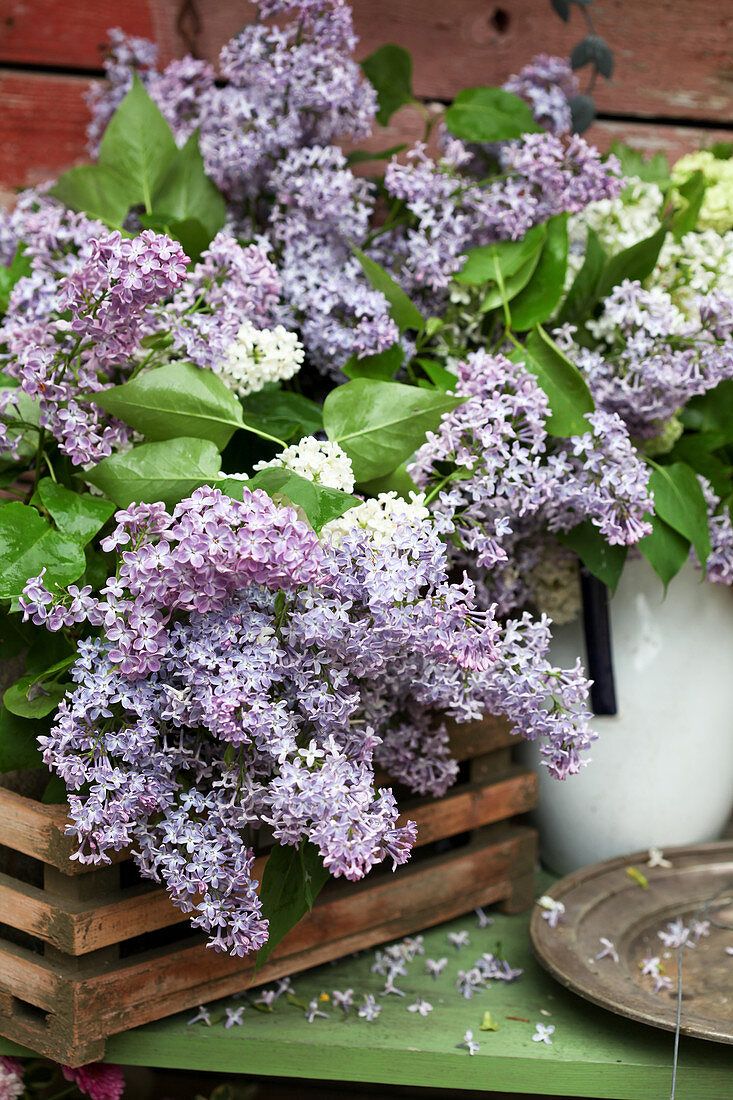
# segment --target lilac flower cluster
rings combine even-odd
[[[568,100],[579,92],[578,80],[567,59],[539,54],[517,74],[513,75],[503,85],[504,89],[518,95],[528,103],[538,124],[550,132],[559,135],[569,133],[572,126],[571,114]]]
[[[647,488],[649,473],[636,454],[622,421],[615,414],[603,412],[588,414],[588,431],[565,440],[549,437],[544,424],[550,408],[545,393],[523,364],[478,350],[459,365],[455,393],[469,399],[443,418],[439,432],[429,434],[409,470],[418,487],[429,494],[437,523],[458,547],[454,555],[459,563],[486,572],[482,581],[484,603],[497,602],[500,615],[509,614],[532,599],[531,570],[541,559],[550,536],[590,519],[610,544],[630,545],[650,531],[644,516],[653,507]]]
[[[596,350],[573,346],[574,360],[585,376],[599,406],[621,416],[633,437],[645,444],[663,434],[669,423],[690,398],[714,388],[722,381],[733,377],[733,302],[717,295],[698,298],[698,319],[689,319],[674,305],[666,292],[655,287],[646,290],[640,283],[625,280],[609,294],[599,318],[587,325],[600,344]]]
[[[127,368],[144,335],[151,331],[154,306],[181,286],[185,279],[187,259],[179,244],[148,229],[133,239],[123,238],[119,232],[98,231],[84,241],[86,227],[76,234],[79,224],[72,220],[72,234],[83,241],[79,256],[72,260],[70,252],[65,258],[60,273],[43,262],[55,248],[33,241],[36,267],[30,276],[21,279],[11,293],[8,315],[0,328],[0,363],[5,374],[18,382],[17,392],[6,391],[3,400],[0,448],[13,452],[17,438],[12,429],[13,409],[17,407],[18,395],[23,392],[37,403],[38,427],[55,438],[60,448],[77,465],[101,459],[126,440],[125,426],[107,417],[83,395],[109,387],[121,367]]]

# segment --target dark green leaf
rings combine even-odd
[[[245,425],[287,442],[291,440],[298,440],[307,435],[313,435],[323,429],[321,406],[299,394],[281,390],[259,392],[246,397],[243,402],[243,412]]]
[[[571,113],[571,120],[572,128],[575,133],[582,134],[591,126],[595,119],[596,115],[596,109],[595,102],[591,96],[586,94],[580,94],[569,97],[568,103]]]
[[[570,0],[550,0],[551,6],[556,13],[563,21],[568,22],[570,17]]]
[[[395,492],[404,499],[409,501],[411,493],[418,494],[417,487],[407,472],[405,463],[403,463],[394,470],[384,477],[360,484],[360,491],[369,496],[376,496],[381,493]]]
[[[31,274],[31,260],[26,256],[23,244],[18,244],[13,259],[9,267],[0,267],[0,313],[6,313],[11,292],[19,280]]]
[[[597,527],[587,520],[567,532],[558,533],[556,537],[561,544],[574,551],[588,570],[599,579],[614,593],[621,575],[627,555],[627,547],[623,546],[611,545],[604,539]]]
[[[262,915],[269,920],[269,932],[268,943],[257,953],[256,968],[262,966],[274,949],[313,905],[316,897],[329,878],[329,872],[325,869],[317,848],[306,841],[302,847],[276,845],[271,851],[266,862],[259,895],[262,905]]]
[[[195,219],[206,228],[209,242],[224,225],[226,218],[226,204],[218,188],[206,174],[198,142],[198,131],[194,131],[183,147],[176,152],[153,195],[153,211],[179,223],[188,219]]]
[[[29,721],[18,717],[10,712],[3,706],[0,710],[0,773],[18,770],[34,770],[43,767],[43,762],[36,736],[46,731],[37,721]]]
[[[605,298],[611,290],[625,279],[643,281],[654,269],[668,230],[663,224],[650,236],[609,258],[602,273],[598,287],[599,298]]]
[[[171,508],[201,485],[216,484],[221,478],[220,468],[221,460],[215,444],[209,440],[184,437],[139,445],[128,452],[106,458],[84,474],[85,479],[99,488],[122,509],[135,502],[163,502]]]
[[[695,171],[688,179],[676,187],[677,192],[683,201],[681,206],[676,209],[672,219],[671,227],[674,238],[678,241],[687,233],[693,231],[697,224],[706,188],[705,177],[701,171]]]
[[[0,598],[10,598],[19,596],[28,580],[40,574],[44,566],[46,570],[44,581],[47,586],[55,583],[64,586],[78,579],[84,571],[85,563],[83,551],[78,542],[56,530],[39,515],[35,508],[29,505],[13,502],[0,507]]]
[[[723,497],[729,495],[733,472],[730,466],[718,458],[712,451],[716,449],[709,444],[721,438],[717,433],[684,434],[669,453],[669,460],[673,462],[681,461],[692,467],[699,474],[705,477],[711,484],[713,489],[718,496]],[[733,423],[730,430],[733,430]]]
[[[48,193],[74,211],[86,213],[89,217],[101,220],[113,228],[121,228],[130,207],[136,202],[135,191],[126,178],[110,166],[90,165],[72,169],[59,177]]]
[[[113,513],[115,509],[111,502],[90,495],[73,492],[55,483],[49,478],[44,478],[39,483],[37,491],[38,498],[53,520],[59,530],[84,546],[94,537]]]
[[[456,96],[453,103],[446,112],[445,124],[450,133],[457,137],[470,142],[491,143],[516,139],[527,133],[534,133],[540,130],[528,105],[518,96],[497,87],[479,87],[460,91]]]
[[[393,113],[401,107],[414,101],[411,83],[413,67],[412,57],[408,51],[400,46],[390,43],[382,46],[361,62],[361,68],[376,91],[378,103],[377,121],[382,127],[387,125]]]
[[[689,557],[690,541],[663,520],[659,515],[651,517],[653,532],[638,542],[638,548],[647,559],[661,579],[666,590],[670,581],[681,569]]]
[[[89,399],[153,441],[173,439],[181,436],[209,440],[221,450],[225,447],[235,430],[244,426],[240,401],[217,375],[187,363],[171,363],[141,374],[122,385],[87,395]]]
[[[733,156],[733,144],[729,142],[717,142],[708,147],[708,151],[711,152],[716,159],[725,160],[730,160]]]
[[[517,331],[525,331],[548,320],[556,310],[563,292],[567,262],[568,248],[567,215],[563,214],[552,218],[547,224],[547,232],[537,265],[527,286],[511,301],[511,313],[512,327]]]
[[[351,356],[345,365],[341,368],[344,374],[351,379],[363,377],[386,380],[391,379],[404,361],[404,354],[400,345],[396,344],[380,353],[359,358],[355,355]]]
[[[590,63],[594,65],[597,71],[607,79],[611,77],[614,66],[613,54],[606,42],[599,35],[589,34],[579,43],[573,49],[571,53],[571,67],[576,70]]]
[[[53,712],[56,708],[66,692],[68,685],[51,682],[46,683],[37,677],[30,675],[22,678],[5,691],[3,698],[4,708],[14,715],[30,719],[43,717]]]
[[[30,624],[23,624],[21,615],[10,613],[4,608],[0,606],[0,660],[9,660],[17,656],[30,644],[35,628]],[[47,634],[44,628],[43,633]]]
[[[417,308],[401,288],[391,277],[386,270],[352,244],[352,250],[359,260],[368,279],[373,287],[384,295],[390,306],[390,314],[398,326],[400,333],[406,329],[413,329],[419,332],[424,329],[424,319]]]
[[[33,638],[26,655],[26,673],[35,676],[49,674],[49,663],[56,668],[69,667],[69,658],[74,656],[76,652],[74,645],[69,642],[62,632],[50,632],[43,627],[34,627],[33,632]]]
[[[303,511],[314,530],[319,533],[325,524],[339,517],[352,508],[362,503],[359,498],[337,489],[319,485],[282,467],[271,467],[260,471],[247,481],[240,484],[251,490],[262,489],[276,501],[286,505],[290,503]],[[237,497],[241,500],[241,489]]]
[[[700,562],[704,565],[710,553],[710,537],[706,503],[697,475],[689,466],[681,461],[665,466],[654,466],[650,474],[649,487],[653,494],[655,513],[677,532],[685,537],[694,547]]]
[[[448,370],[441,364],[426,358],[420,357],[416,361],[435,387],[445,392],[454,391],[457,383],[457,376],[452,372]]]
[[[522,348],[515,351],[510,357],[514,361],[524,362],[528,370],[535,375],[549,400],[551,412],[546,423],[548,432],[553,435],[564,437],[585,432],[589,426],[584,415],[593,411],[594,403],[589,389],[582,375],[560,350],[555,343],[540,326],[536,326],[530,334]]]
[[[583,265],[572,284],[557,318],[559,324],[567,323],[578,324],[590,314],[599,298],[599,289],[607,258],[594,229],[588,228],[586,250]]]
[[[516,241],[503,241],[475,248],[466,253],[466,257],[463,267],[454,277],[457,282],[470,285],[481,285],[489,281],[498,282],[499,277],[505,281],[518,272],[534,257],[538,257],[546,236],[547,228],[545,223],[531,228],[524,237]]]
[[[715,388],[702,395],[692,398],[688,403],[682,415],[683,422],[687,428],[706,432],[713,431],[730,432],[733,421],[733,379],[726,379],[718,384]]]
[[[443,414],[457,407],[465,399],[449,396],[438,390],[424,390],[398,383],[364,379],[357,379],[334,389],[326,399],[324,406],[324,425],[328,438],[339,443],[351,459],[357,483],[385,476],[410,457],[424,441],[426,432],[437,429]]]
[[[1,390],[14,389],[14,406],[9,406],[5,414],[8,419],[7,432],[8,441],[15,441],[15,450],[18,458],[24,464],[35,458],[37,450],[39,434],[37,428],[39,423],[40,407],[38,398],[27,394],[17,387],[5,384],[0,386]],[[11,466],[15,464],[11,459]]]
[[[42,795],[41,800],[43,804],[59,805],[67,803],[68,798],[68,794],[66,786],[63,780],[58,775],[52,775]]]
[[[152,199],[178,152],[171,130],[162,114],[145,89],[138,76],[134,74],[132,87],[110,120],[102,139],[99,155],[99,165],[116,173],[125,181],[131,205],[142,204],[148,214],[153,210]]]

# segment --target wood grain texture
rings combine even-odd
[[[713,0],[695,0],[695,4],[669,0],[595,0],[594,14],[597,30],[615,50],[616,68],[612,82],[601,81],[596,94],[601,111],[639,116],[717,120],[727,124],[733,116],[733,6]],[[478,0],[354,0],[355,25],[360,38],[356,56],[364,57],[386,41],[396,41],[411,50],[415,59],[414,87],[420,97],[450,100],[462,87],[502,82],[539,51],[566,56],[586,29],[577,9],[566,25],[540,0],[506,0],[504,4]],[[196,0],[199,31],[191,13],[179,29],[180,0],[127,0],[124,6],[111,0],[67,0],[62,6],[55,0],[5,0],[0,28],[0,62],[98,69],[108,28],[121,24],[126,32],[156,39],[163,62],[185,52],[187,36],[201,55],[215,60],[221,45],[253,18],[255,7],[244,0]],[[504,10],[504,20],[495,18],[498,8]]]

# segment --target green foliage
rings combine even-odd
[[[56,584],[65,586],[82,576],[86,564],[83,550],[78,541],[55,529],[31,505],[12,502],[0,507],[0,598],[18,597],[29,579],[40,574],[46,568],[44,580],[47,586]]]
[[[599,298],[604,298],[620,283],[625,279],[643,281],[654,269],[668,230],[666,225],[662,225],[652,235],[612,256],[606,262],[599,281],[597,291]]]
[[[524,332],[548,320],[554,313],[562,296],[567,265],[568,247],[567,215],[563,214],[550,219],[546,226],[546,235],[530,282],[511,300],[511,313],[512,327],[515,331]]]
[[[106,458],[84,474],[85,479],[100,489],[122,509],[135,502],[151,502],[162,501],[170,508],[199,487],[206,484],[214,484],[221,479],[221,461],[216,445],[209,440],[185,437],[141,444],[124,454],[119,454]]]
[[[479,87],[460,91],[446,112],[445,125],[454,136],[466,141],[486,143],[500,142],[519,138],[524,134],[542,130],[537,124],[528,105],[518,96],[497,87]]]
[[[300,509],[316,532],[320,532],[323,526],[362,502],[359,498],[337,489],[319,485],[283,467],[271,467],[260,471],[246,482],[236,479],[229,480],[222,485],[223,491],[241,501],[243,487],[253,490],[262,489],[278,503]]]
[[[576,553],[585,567],[608,587],[613,595],[615,591],[627,557],[627,547],[608,544],[598,529],[590,520],[586,520],[569,531],[558,533],[557,537],[559,542]]]
[[[436,388],[443,390],[445,392],[454,391],[457,383],[457,376],[439,363],[424,357],[418,357],[415,361],[424,372],[432,385]]]
[[[652,532],[639,541],[638,548],[650,563],[664,584],[665,591],[670,581],[681,569],[689,557],[690,541],[662,519],[660,515],[651,516]]]
[[[359,261],[369,281],[374,288],[382,293],[390,305],[390,314],[401,332],[407,329],[413,329],[419,332],[423,330],[425,322],[419,311],[402,289],[382,267],[356,247],[352,245],[352,251]]]
[[[24,247],[21,243],[16,249],[13,259],[9,267],[0,266],[0,313],[5,313],[8,307],[10,295],[17,282],[31,273],[31,261],[25,254]]]
[[[361,68],[376,91],[378,103],[377,122],[382,126],[386,126],[394,112],[402,106],[415,101],[412,86],[413,61],[410,53],[402,47],[391,43],[382,46],[361,62]]]
[[[397,344],[380,353],[359,357],[354,354],[341,369],[346,376],[352,379],[357,378],[368,378],[386,380],[390,380],[404,362],[404,354],[401,347]]]
[[[675,187],[675,193],[683,201],[677,207],[672,218],[671,227],[674,238],[679,241],[685,234],[694,230],[697,224],[705,193],[706,186],[704,174],[699,170],[694,172],[682,183]]]
[[[517,273],[534,258],[536,263],[545,240],[548,228],[543,224],[532,228],[518,241],[503,241],[469,250],[462,268],[454,277],[456,282],[477,286],[492,282],[498,285]]]
[[[29,675],[21,678],[4,693],[3,702],[6,709],[14,715],[30,719],[43,717],[53,712],[65,694],[67,685],[54,682],[45,683],[40,678]]]
[[[67,802],[67,790],[64,781],[57,775],[52,775],[42,795],[41,800],[43,804],[59,805]]]
[[[59,530],[84,547],[96,535],[113,513],[115,509],[111,502],[90,495],[75,492],[55,483],[49,478],[44,478],[39,483],[31,503],[39,505],[46,510]]]
[[[411,493],[417,494],[418,490],[413,480],[407,472],[406,463],[402,463],[386,476],[361,484],[360,491],[369,496],[376,496],[381,493],[394,492],[409,502]]]
[[[664,188],[669,184],[670,174],[670,166],[666,156],[662,151],[646,159],[640,151],[620,142],[614,141],[609,150],[609,155],[615,155],[620,163],[623,175],[629,177],[636,177],[646,182],[655,183]]]
[[[89,399],[120,419],[152,441],[169,440],[182,436],[211,441],[220,451],[224,448],[235,431],[244,426],[240,401],[217,375],[208,370],[202,370],[188,363],[171,363],[138,375],[122,385],[87,395]]]
[[[592,228],[588,228],[587,241],[583,265],[574,280],[559,312],[557,320],[559,324],[567,323],[578,324],[588,317],[598,300],[600,284],[607,261],[607,256],[600,243],[598,236]]]
[[[324,867],[317,848],[309,842],[303,842],[300,847],[277,845],[271,850],[266,863],[259,895],[262,905],[262,915],[269,920],[269,940],[256,955],[256,970],[261,967],[274,949],[313,905],[318,894],[329,878],[329,873]]]
[[[38,734],[45,732],[45,728],[36,721],[21,718],[13,714],[4,705],[0,710],[0,773],[18,770],[34,770],[44,766],[37,740]]]
[[[655,514],[692,544],[701,563],[705,564],[710,552],[710,538],[706,504],[698,478],[692,468],[681,461],[665,466],[654,465],[650,476],[649,487],[654,497]]]
[[[154,210],[168,221],[179,225],[193,219],[201,225],[210,241],[225,224],[226,216],[226,205],[223,197],[216,186],[206,175],[198,141],[198,131],[194,131],[181,149],[174,154],[154,193]]]
[[[142,204],[148,214],[153,212],[153,196],[176,158],[177,148],[170,127],[136,75],[131,88],[110,120],[102,139],[99,155],[99,165],[115,172],[126,181],[129,206]]]
[[[351,460],[357,484],[385,476],[411,456],[424,440],[426,432],[437,430],[443,414],[462,404],[463,399],[449,396],[439,390],[427,390],[392,382],[364,379],[356,379],[331,391],[324,404],[324,428],[329,439],[339,443]]]
[[[120,228],[132,204],[130,188],[127,181],[113,169],[97,164],[72,169],[61,176],[50,190],[49,194],[73,210],[86,213],[89,217],[100,220],[114,228]]]
[[[551,412],[546,423],[547,431],[553,435],[563,437],[582,433],[588,429],[588,423],[584,415],[594,410],[594,402],[585,380],[577,369],[563,353],[540,325],[536,325],[523,345],[517,347],[510,357],[514,362],[524,362],[528,370],[536,376],[549,401]]]
[[[314,402],[299,394],[283,390],[264,390],[244,398],[243,409],[245,427],[264,432],[286,442],[296,441],[307,435],[312,435],[322,430],[323,424],[321,407]]]

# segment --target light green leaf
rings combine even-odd
[[[0,598],[11,598],[19,596],[28,580],[40,574],[42,569],[47,568],[44,580],[47,586],[57,584],[64,586],[78,579],[83,573],[85,566],[84,553],[78,542],[56,530],[39,515],[35,508],[29,505],[13,502],[0,507]]]
[[[499,275],[504,282],[523,268],[526,263],[534,257],[538,258],[547,232],[546,223],[531,228],[519,241],[503,241],[484,246],[480,246],[468,251],[464,265],[454,277],[456,282],[471,285],[481,285],[489,281],[498,282]]]
[[[90,218],[101,220],[113,228],[121,228],[129,209],[136,201],[135,190],[127,179],[112,167],[97,164],[74,168],[59,177],[48,193],[74,211],[86,213]]]
[[[206,174],[203,159],[199,149],[198,130],[191,134],[184,146],[176,152],[153,195],[153,211],[177,223],[193,218],[204,227],[208,235],[208,244],[226,222],[226,205],[222,195],[214,183]]]
[[[125,453],[106,458],[84,474],[85,479],[105,492],[119,507],[124,508],[135,502],[164,502],[169,509],[202,485],[215,484],[221,479],[220,466],[221,460],[215,444],[209,440],[183,437],[163,441],[142,444]]]
[[[663,187],[669,182],[670,172],[669,164],[665,154],[661,152],[654,155],[645,160],[643,154],[627,145],[614,140],[608,151],[609,155],[615,155],[620,162],[623,175],[627,177],[635,176],[647,182],[654,182]]]
[[[355,246],[351,249],[359,261],[369,281],[374,288],[382,293],[390,305],[390,314],[401,332],[407,329],[413,329],[419,332],[423,330],[425,322],[419,311],[402,289],[389,274],[386,270]]]
[[[702,172],[697,170],[681,184],[677,185],[675,189],[682,201],[675,211],[671,223],[672,232],[675,240],[680,241],[685,234],[694,230],[697,224],[705,193],[706,187],[705,178]]]
[[[283,467],[271,467],[260,471],[247,481],[238,483],[251,490],[262,489],[278,503],[286,505],[291,504],[301,509],[316,532],[320,531],[325,524],[339,517],[362,502],[359,498],[337,489],[319,485]],[[242,500],[241,489],[230,494]]]
[[[547,224],[547,231],[537,265],[528,284],[512,299],[511,312],[512,327],[517,331],[523,332],[548,320],[554,313],[562,296],[567,266],[568,247],[567,214],[562,214],[550,219]]]
[[[668,584],[682,568],[688,559],[690,550],[690,541],[663,520],[659,515],[648,517],[652,523],[652,532],[637,543],[638,548],[650,563],[660,578],[666,591]]]
[[[444,391],[454,391],[456,387],[458,379],[456,374],[448,370],[441,364],[437,362],[423,357],[420,357],[415,360],[430,380],[435,387]]]
[[[99,164],[126,180],[130,204],[143,204],[147,213],[153,211],[152,198],[177,154],[177,147],[168,123],[145,89],[139,78],[135,74],[132,86],[108,124],[102,139],[99,155]]]
[[[265,433],[287,442],[300,439],[307,435],[313,435],[323,428],[321,407],[314,402],[299,394],[283,390],[259,391],[245,398],[243,402],[243,411],[245,426]]]
[[[84,546],[93,538],[113,513],[115,509],[111,502],[91,495],[73,492],[55,483],[49,478],[44,478],[38,483],[37,494],[39,501],[47,511],[60,531]],[[36,503],[35,495],[31,503]]]
[[[330,877],[315,846],[305,841],[301,847],[277,845],[271,850],[266,863],[259,895],[262,905],[262,915],[269,920],[269,939],[257,954],[256,969],[262,966],[273,950],[313,905],[316,897]]]
[[[88,400],[92,401],[153,441],[172,439],[182,436],[211,440],[221,450],[226,446],[235,430],[244,426],[240,401],[216,374],[187,363],[171,363],[143,373],[122,385],[86,395]]]
[[[527,133],[535,133],[541,130],[524,100],[514,94],[497,87],[478,87],[460,91],[446,112],[445,125],[454,136],[470,142],[491,143],[516,139]]]
[[[593,411],[594,403],[589,389],[581,374],[539,324],[533,330],[522,347],[517,349],[510,357],[513,361],[524,362],[528,370],[535,375],[549,400],[551,412],[546,423],[549,434],[564,437],[585,432],[589,427],[584,415]]]
[[[665,466],[653,465],[648,487],[654,495],[654,512],[677,532],[692,543],[701,564],[705,563],[710,553],[710,533],[705,499],[697,475],[686,463],[678,462]]]
[[[505,303],[509,304],[525,288],[532,278],[537,267],[541,251],[537,250],[530,258],[518,271],[500,283],[489,284],[489,290],[482,300],[480,306],[480,312],[485,313],[491,310],[502,307]]]
[[[64,696],[69,685],[52,682],[45,683],[36,676],[24,676],[4,692],[3,700],[4,707],[11,713],[17,716],[27,718],[39,718],[54,712]]]
[[[450,396],[441,391],[420,389],[398,383],[364,379],[357,379],[334,389],[326,399],[324,406],[324,428],[329,439],[338,442],[350,457],[357,484],[385,476],[411,456],[424,440],[426,432],[437,429],[442,416],[462,403],[464,399]]]
[[[597,527],[587,520],[567,532],[559,532],[556,536],[559,542],[576,553],[585,567],[608,587],[613,595],[615,591],[626,560],[628,550],[626,546],[610,545],[603,537]]]
[[[376,117],[378,123],[382,126],[386,126],[393,113],[403,105],[413,102],[415,98],[411,86],[413,66],[412,57],[405,48],[389,43],[382,46],[361,62],[361,67],[367,78],[376,90],[379,108]]]
[[[11,292],[19,280],[31,274],[31,260],[26,256],[24,246],[21,242],[17,247],[13,259],[8,267],[0,267],[0,313],[6,313]]]

